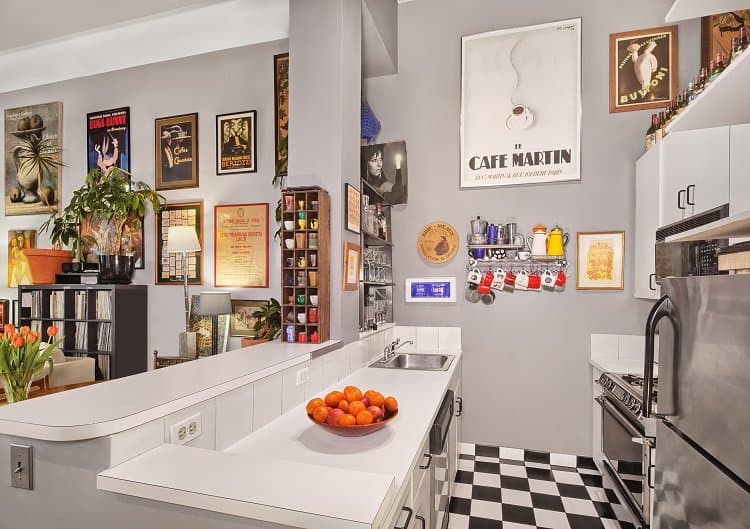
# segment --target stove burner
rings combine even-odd
[[[637,388],[642,392],[644,385],[645,380],[643,376],[637,375],[626,374],[624,375],[620,375],[620,378],[625,382],[631,386]],[[657,402],[657,386],[658,378],[655,377],[654,380],[653,395],[653,399],[654,403]]]

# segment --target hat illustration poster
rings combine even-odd
[[[469,188],[580,180],[581,69],[581,18],[496,31],[462,37],[461,163],[460,188]]]

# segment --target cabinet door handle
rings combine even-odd
[[[413,511],[411,508],[404,506],[402,510],[407,512],[408,513],[406,521],[404,525],[402,526],[395,525],[393,529],[408,529],[408,528],[410,524],[413,513]]]
[[[695,204],[695,185],[692,184],[687,187],[686,192],[686,201],[687,205],[689,205],[694,206]],[[691,192],[691,188],[692,190],[692,195]]]
[[[463,401],[462,397],[456,397],[457,407],[455,415],[457,417],[458,417],[462,415],[463,407]]]
[[[424,454],[424,457],[427,458],[426,463],[424,464],[420,464],[419,467],[421,469],[427,469],[430,467],[432,459],[432,455],[430,454]]]
[[[656,275],[657,274],[653,273],[649,275],[649,289],[652,291],[656,291],[655,281],[656,277]]]
[[[414,517],[422,523],[422,529],[426,529],[426,519],[423,517],[418,515]]]
[[[686,198],[687,193],[685,189],[681,190],[679,190],[677,200],[677,205],[678,209],[682,210],[686,209],[686,207],[683,203],[682,197],[685,196]]]

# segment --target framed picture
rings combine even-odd
[[[663,109],[665,103],[677,97],[678,90],[678,26],[670,26],[610,34],[610,113],[652,109]]]
[[[275,98],[275,174],[277,178],[283,178],[287,176],[288,172],[288,142],[289,120],[289,53],[274,55],[274,76]]]
[[[36,248],[36,243],[37,231],[34,229],[22,229],[18,230],[8,230],[8,288],[15,288],[19,285],[28,284],[32,284],[32,280],[28,261],[22,250],[26,248]],[[9,319],[4,323],[9,323]]]
[[[182,255],[167,252],[168,232],[170,226],[187,225],[195,228],[201,247],[203,246],[203,202],[191,202],[189,203],[175,203],[162,205],[159,212],[156,216],[156,249],[155,253],[156,261],[156,270],[155,285],[183,285]],[[201,252],[187,253],[188,284],[198,285],[202,284],[202,259]]]
[[[235,113],[216,115],[216,175],[257,172],[256,155],[257,150],[256,129],[256,110]]]
[[[347,291],[358,290],[359,286],[360,267],[361,249],[359,245],[347,241],[344,243],[343,262],[343,290]]]
[[[130,107],[125,107],[117,109],[88,113],[86,118],[87,134],[87,168],[88,172],[98,168],[106,175],[110,174],[114,167],[130,172],[131,168],[130,145]]]
[[[19,321],[20,319],[19,310],[19,300],[13,299],[11,302],[11,306],[12,314],[10,318],[10,322],[14,324],[17,328],[20,325]]]
[[[353,186],[347,183],[345,185],[346,197],[346,229],[356,234],[359,234],[361,230],[361,192]]]
[[[214,209],[214,287],[266,288],[269,286],[269,227],[268,221],[269,203],[251,204],[216,205]]]
[[[405,302],[410,303],[456,303],[456,277],[432,277],[430,278],[405,278]]]
[[[581,18],[490,32],[462,37],[461,113],[460,120],[461,152],[460,185],[461,189],[580,180],[581,80]]]
[[[717,53],[723,53],[731,57],[731,47],[733,38],[738,38],[740,29],[744,26],[748,30],[750,30],[750,9],[743,9],[726,13],[704,17],[702,19],[701,38],[701,64],[708,67],[711,60],[715,58]]]
[[[200,315],[200,295],[192,295],[191,299],[189,317],[190,331],[197,334],[196,341],[197,357],[211,356],[212,352],[212,317]],[[220,353],[226,352],[229,338],[229,330],[231,315],[218,315],[218,341],[217,352]]]
[[[199,183],[198,166],[198,113],[180,115],[155,119],[155,186],[156,190],[165,190],[198,187]]]
[[[46,153],[46,158],[59,160],[63,144],[62,135],[62,102],[54,102],[7,109],[4,114],[4,140],[5,198],[5,215],[18,215],[47,214],[59,211],[59,196],[61,192],[62,168],[46,163],[40,168],[26,161],[25,153],[34,150],[41,150]]]
[[[11,300],[7,299],[0,299],[0,327],[12,322],[11,307]]]
[[[108,241],[111,241],[111,237],[107,237],[106,231],[113,228],[111,224],[104,219],[99,218],[95,219],[88,217],[81,222],[80,230],[82,238],[82,256],[84,262],[99,265],[98,254],[115,254]],[[123,231],[123,248],[133,253],[135,257],[135,269],[145,269],[144,247],[145,235],[143,217],[138,223],[135,216],[125,224]]]
[[[255,327],[256,318],[252,315],[257,311],[269,305],[268,300],[252,300],[232,299],[232,313],[230,317],[229,335],[234,337],[242,336],[255,337],[254,325]]]
[[[616,232],[578,232],[577,237],[577,275],[576,288],[580,290],[624,290],[624,265],[625,231]]]
[[[405,141],[400,141],[381,144],[374,144],[361,147],[361,177],[382,196],[388,205],[407,204],[408,194],[408,171],[406,147]]]

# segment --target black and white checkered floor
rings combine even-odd
[[[462,444],[458,471],[450,506],[449,529],[634,529],[626,510],[612,490],[605,487],[602,478],[592,459],[524,450]]]

